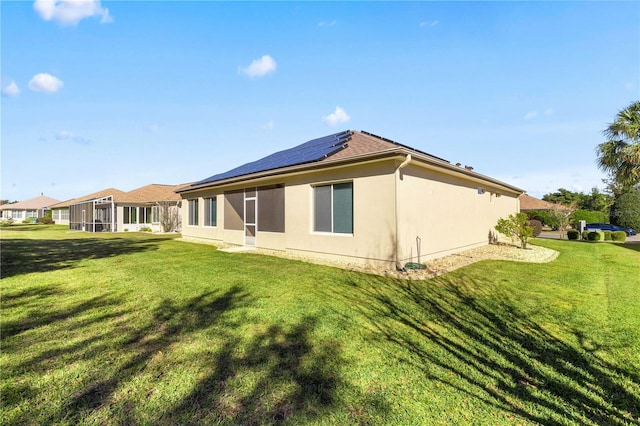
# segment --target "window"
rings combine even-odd
[[[193,200],[189,200],[189,210],[188,208],[189,219],[188,224],[191,226],[198,226],[199,223],[198,218],[198,199],[191,199]]]
[[[160,206],[153,206],[152,209],[152,223],[159,223],[160,221]]]
[[[126,224],[134,224],[138,223],[137,220],[137,207],[123,207],[123,223]]]
[[[16,210],[12,210],[12,218],[15,219],[22,219],[22,217],[23,211]]]
[[[27,218],[37,217],[37,210],[27,210],[26,215]]]
[[[353,234],[353,182],[318,186],[314,187],[314,231],[319,232],[344,233],[349,234]]]
[[[69,209],[63,209],[59,211],[60,215],[60,220],[69,220]]]
[[[150,207],[141,207],[139,208],[140,218],[140,222],[138,223],[144,223],[146,224],[151,223],[151,212],[152,208]]]
[[[214,198],[208,198],[204,199],[204,226],[209,226],[213,227],[217,226],[217,198],[213,197]]]

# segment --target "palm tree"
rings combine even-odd
[[[613,123],[611,123],[603,133],[609,140],[598,145],[596,151],[598,155],[598,167],[604,171],[608,172],[616,183],[625,190],[627,190],[640,183],[640,101],[635,101],[626,108],[618,112]]]

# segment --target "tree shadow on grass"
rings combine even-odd
[[[23,274],[38,272],[44,272],[73,267],[79,261],[86,259],[98,259],[153,250],[157,250],[160,243],[171,238],[157,238],[135,239],[116,238],[102,239],[84,238],[80,239],[39,240],[23,239],[9,239],[1,241],[0,260],[0,279]]]
[[[251,338],[247,346],[238,338],[228,339],[225,344],[211,359],[212,370],[176,408],[162,417],[162,422],[173,424],[200,423],[224,423],[250,425],[257,424],[282,424],[297,415],[307,419],[314,418],[331,410],[336,402],[335,392],[339,384],[340,352],[336,342],[315,343],[310,334],[316,326],[317,320],[312,317],[306,317],[289,329],[276,324]],[[231,383],[240,375],[258,374],[258,378],[249,390],[238,389]]]
[[[439,381],[473,398],[541,424],[551,425],[571,423],[580,424],[640,424],[640,376],[633,366],[614,365],[578,344],[564,342],[522,314],[505,295],[490,293],[495,287],[461,274],[443,276],[432,281],[394,281],[377,277],[347,280],[355,292],[342,295],[371,322],[383,347],[391,343],[407,354],[403,360],[423,372],[429,379]]]
[[[101,365],[82,373],[80,381],[73,379],[62,404],[21,413],[12,419],[19,422],[50,424],[60,422],[75,424],[90,422],[97,411],[104,421],[105,412],[112,424],[280,424],[297,418],[310,419],[321,415],[337,405],[336,389],[343,384],[340,378],[340,349],[336,341],[319,339],[313,336],[318,320],[307,316],[288,325],[266,323],[249,336],[237,331],[250,323],[239,312],[253,303],[253,297],[237,286],[224,291],[211,291],[181,302],[166,299],[152,308],[144,321],[131,321],[139,313],[128,312],[127,301],[131,294],[111,295],[93,298],[73,305],[44,311],[36,317],[5,324],[3,333],[11,334],[5,351],[16,352],[29,340],[29,336],[17,336],[24,329],[35,330],[58,323],[58,329],[39,338],[51,341],[42,349],[22,358],[18,365],[10,369],[10,376],[2,379],[15,384],[6,388],[12,395],[4,395],[2,403],[5,407],[19,406],[27,399],[38,398],[38,391],[29,387],[30,381],[21,380],[22,371],[34,376],[49,375],[63,365]],[[151,396],[156,385],[162,388],[165,379],[173,386],[177,386],[172,369],[180,369],[173,351],[187,347],[192,339],[202,339],[209,335],[215,343],[209,351],[196,353],[191,367],[200,366],[202,374],[187,373],[191,390],[152,413],[137,394],[130,392],[143,382]],[[364,398],[363,404],[380,413],[388,408],[385,401]],[[38,292],[15,292],[12,303],[19,305],[20,296],[31,300]],[[63,329],[66,336],[76,336],[68,341],[55,339]],[[46,297],[58,298],[55,292]]]

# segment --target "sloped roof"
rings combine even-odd
[[[375,158],[412,155],[412,159],[424,163],[428,163],[439,168],[447,170],[451,173],[465,175],[480,182],[490,182],[520,193],[525,191],[484,175],[474,172],[469,168],[463,168],[452,165],[448,161],[419,150],[373,134],[368,132],[348,130],[309,141],[288,150],[280,151],[256,161],[248,163],[225,172],[209,177],[177,190],[178,194],[192,190],[270,175],[304,170],[336,163],[354,163]]]
[[[522,194],[519,198],[520,202],[520,210],[551,210],[559,208],[563,208],[564,206],[542,200],[531,196],[526,194]]]
[[[150,184],[119,195],[115,197],[115,201],[119,203],[123,202],[140,203],[145,203],[163,201],[179,201],[181,198],[175,191],[186,184],[173,185],[155,184]]]
[[[49,197],[41,195],[37,197],[20,202],[16,203],[0,205],[0,210],[35,210],[47,207],[50,207],[55,204],[60,202],[59,200]]]
[[[124,192],[118,189],[112,188],[108,188],[103,190],[83,196],[76,198],[70,199],[51,206],[51,208],[64,208],[74,204],[81,203],[79,202],[105,197],[110,195],[115,197],[121,194],[124,194]]]

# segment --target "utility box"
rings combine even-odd
[[[580,220],[579,223],[579,230],[581,234],[586,228],[586,221],[584,220]]]

